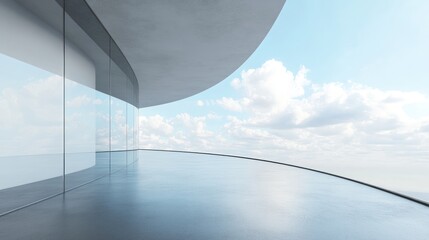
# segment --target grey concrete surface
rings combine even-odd
[[[113,0],[87,0],[88,3],[122,51],[133,69],[139,82],[139,107],[151,106],[170,102],[194,95],[214,85],[223,80],[234,71],[250,56],[263,40],[283,7],[285,0],[236,0],[232,1],[226,0],[209,1],[193,0],[178,1],[166,0],[157,1]]]
[[[59,196],[0,218],[0,239],[426,239],[429,234],[429,208],[389,194],[357,184],[336,178],[289,167],[234,158],[177,153],[159,152],[142,152],[138,162],[117,173]]]

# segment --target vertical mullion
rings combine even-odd
[[[66,97],[66,35],[65,18],[66,10],[65,12],[66,4],[66,0],[64,0],[63,3],[62,23],[63,37],[63,87],[62,92],[63,90],[63,193],[65,193],[66,189],[66,137],[66,103],[65,105]]]
[[[140,154],[139,156],[140,150],[140,117],[139,119],[140,115],[140,108],[138,108],[137,111],[137,116],[138,114],[137,119],[137,150],[138,148],[137,155],[137,160],[140,160]]]
[[[126,139],[125,144],[126,144],[125,148],[126,160],[126,166],[128,166],[128,106],[127,102],[125,102],[126,112],[125,111],[126,117],[125,129],[126,131]],[[127,93],[127,88],[126,91]]]
[[[111,60],[112,62],[111,55],[111,43],[112,39],[110,37],[109,40],[109,67],[108,72],[109,90],[109,131],[109,174],[111,174],[112,163],[111,156],[112,158],[111,150],[112,152],[111,145],[111,130],[112,132],[111,125],[112,117],[111,112],[112,104],[112,100],[111,80]]]

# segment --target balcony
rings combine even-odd
[[[428,239],[429,209],[422,205],[394,195],[342,179],[301,169],[265,162],[255,161],[238,158],[186,153],[149,151],[140,151],[138,161],[114,173],[59,195],[6,215],[0,218],[0,239],[264,239],[409,239]]]

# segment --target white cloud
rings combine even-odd
[[[144,128],[152,133],[157,132],[155,133],[160,133],[164,135],[167,135],[172,133],[174,129],[170,122],[165,119],[162,116],[158,115],[153,115],[155,116],[151,116],[145,117],[147,116],[141,116],[140,119],[140,126],[144,126]]]
[[[396,91],[379,89],[353,82],[339,82],[313,83],[307,79],[308,68],[302,67],[295,75],[279,61],[269,60],[259,68],[242,71],[240,78],[232,79],[231,86],[236,92],[236,97],[221,96],[216,100],[200,100],[211,104],[205,104],[207,109],[214,104],[228,110],[229,116],[215,114],[216,117],[202,116],[193,116],[188,113],[179,114],[175,117],[167,120],[175,129],[171,132],[154,138],[155,131],[149,129],[145,139],[140,141],[143,145],[159,148],[215,152],[257,157],[292,163],[328,171],[382,185],[389,181],[398,183],[395,176],[402,176],[402,182],[407,182],[405,177],[427,167],[429,143],[429,112],[426,108],[429,104],[428,97],[416,91]],[[148,130],[142,123],[141,128]],[[212,121],[218,121],[214,126]]]
[[[217,102],[217,103],[228,110],[232,111],[241,112],[243,108],[243,107],[241,106],[246,105],[249,103],[246,99],[239,100],[232,99],[232,98],[223,97],[215,102]]]
[[[11,155],[21,155],[44,154],[61,153],[63,149],[62,143],[63,139],[63,81],[61,76],[53,75],[43,79],[34,80],[11,87],[3,88],[0,93],[0,141],[2,146],[0,150],[0,156]],[[94,90],[82,85],[68,81],[66,87],[67,87],[66,116],[66,143],[68,152],[86,152],[93,151],[95,147],[96,137],[94,133],[96,128],[95,98],[90,95],[94,93]]]
[[[274,60],[269,60],[262,65],[261,68],[254,69],[250,69],[241,73],[241,79],[237,78],[232,81],[231,85],[237,90],[241,92],[244,96],[243,98],[235,100],[230,98],[222,98],[219,102],[217,102],[231,110],[240,111],[244,109],[247,111],[265,114],[269,114],[282,111],[289,105],[292,99],[304,95],[304,88],[308,85],[309,81],[305,78],[308,71],[305,67],[301,67],[297,74],[295,75],[290,71],[285,68],[281,62]]]
[[[303,66],[296,75],[286,69],[281,62],[270,60],[263,64],[261,68],[244,71],[241,75],[241,79],[232,80],[232,86],[242,92],[242,97],[238,99],[223,97],[217,101],[220,105],[229,110],[236,111],[246,111],[251,117],[242,120],[244,125],[276,129],[295,128],[314,128],[338,124],[352,123],[361,129],[363,126],[377,128],[384,130],[389,127],[396,128],[411,123],[410,117],[406,115],[405,108],[409,105],[424,102],[425,96],[417,92],[383,91],[351,82],[345,83],[334,82],[322,84],[312,84],[306,77],[307,69]]]
[[[72,107],[77,108],[81,107],[85,105],[89,105],[93,103],[94,103],[95,100],[94,99],[89,97],[86,95],[81,95],[76,97],[75,97],[66,101],[66,107]]]
[[[210,149],[242,155],[253,155],[284,160],[314,159],[325,160],[340,158],[362,160],[362,154],[378,158],[380,153],[396,158],[404,152],[408,152],[410,156],[422,156],[424,149],[429,148],[429,116],[411,117],[406,110],[411,106],[428,102],[428,98],[421,93],[409,91],[392,91],[378,89],[352,82],[332,82],[316,84],[307,79],[308,68],[301,67],[295,75],[280,62],[275,60],[269,60],[259,68],[242,71],[240,78],[232,79],[231,86],[236,91],[239,97],[222,96],[214,102],[231,112],[231,116],[218,116],[217,121],[223,122],[218,128],[207,130],[213,120],[205,116],[196,117],[189,114],[179,114],[173,119],[168,120],[174,127],[174,131],[164,136],[163,140],[175,136],[177,141],[170,141],[169,148],[189,149],[206,151]]]
[[[204,106],[205,105],[203,101],[201,100],[197,100],[196,105],[200,107]]]
[[[222,142],[222,137],[207,128],[207,121],[218,121],[222,118],[214,114],[208,114],[204,116],[192,116],[187,113],[180,113],[174,117],[167,119],[159,115],[145,116],[140,116],[140,147],[147,148],[178,149],[183,149],[187,150],[194,149],[212,149]]]
[[[62,80],[61,76],[52,76],[47,78],[33,81],[22,85],[18,87],[13,87],[3,88],[0,93],[0,140],[1,146],[0,155],[33,154],[58,153],[62,150]]]
[[[206,128],[206,121],[207,117],[206,116],[200,117],[193,117],[191,116],[187,113],[181,113],[176,116],[176,120],[178,121],[186,127],[186,129],[190,130],[196,137],[208,137],[212,136],[213,133]]]

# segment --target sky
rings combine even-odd
[[[175,149],[224,153],[263,158],[311,167],[355,178],[398,190],[422,194],[429,198],[429,189],[424,183],[429,181],[427,173],[429,169],[429,82],[427,70],[429,59],[429,14],[429,1],[330,1],[288,0],[273,27],[259,47],[241,67],[220,83],[201,93],[179,101],[140,110],[140,145],[144,148]]]

